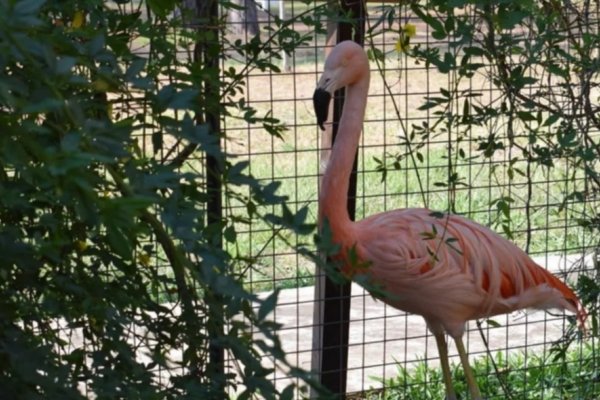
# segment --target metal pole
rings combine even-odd
[[[207,325],[207,332],[210,339],[208,351],[208,364],[206,368],[207,375],[211,377],[213,386],[212,390],[215,398],[227,398],[225,390],[225,353],[223,348],[218,342],[220,338],[224,336],[223,297],[208,288],[205,293],[204,298],[208,306]],[[200,62],[216,71],[220,68],[220,59],[217,55],[221,53],[221,49],[219,25],[219,0],[196,0],[196,8],[200,22],[196,28],[200,30],[213,30],[214,35],[200,35],[202,39],[196,43],[194,54],[196,62]],[[217,225],[222,223],[222,167],[216,154],[207,153],[205,161],[207,194],[206,208],[208,225]],[[220,137],[220,89],[219,78],[213,79],[202,80],[201,85],[202,96],[205,100],[203,108],[196,116],[197,123],[205,123],[209,125],[211,134]],[[222,248],[222,239],[218,234],[213,243],[217,248]]]
[[[313,331],[313,358],[312,362],[313,372],[318,375],[320,383],[340,399],[344,399],[347,385],[347,375],[351,289],[351,283],[339,285],[335,283],[324,274],[320,274],[315,285],[315,327]],[[341,7],[342,11],[354,17],[353,23],[328,24],[328,42],[327,55],[334,38],[337,43],[346,40],[353,40],[360,44],[364,44],[364,31],[366,11],[363,1],[357,1],[341,0]],[[333,108],[333,118],[332,131],[327,130],[322,142],[323,148],[330,148],[330,142],[335,141],[338,125],[344,101],[344,93],[342,91],[335,96]],[[356,207],[357,160],[356,156],[350,180],[347,205],[350,218],[354,220]],[[329,151],[322,153],[328,158]]]
[[[282,70],[284,71],[288,71],[290,67],[288,64],[288,58],[286,52],[282,50],[281,54],[282,58]],[[284,2],[282,1],[278,1],[279,9],[279,17],[281,21],[285,21],[285,9]]]

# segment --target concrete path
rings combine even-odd
[[[405,314],[374,300],[355,283],[352,288],[352,299],[347,392],[352,392],[381,387],[381,380],[395,376],[398,363],[410,367],[423,360],[432,366],[438,366],[438,355],[434,339],[428,331],[422,318],[418,316]],[[554,315],[538,311],[530,311],[492,318],[501,326],[495,327],[484,322],[483,329],[491,352],[504,351],[530,352],[541,353],[549,348],[553,342],[560,339],[569,325],[563,315]],[[305,370],[311,368],[314,292],[313,286],[304,288],[283,290],[279,297],[279,304],[273,316],[275,321],[283,325],[280,336],[289,361]],[[473,321],[469,326],[465,339],[471,358],[482,356],[486,351],[479,331]],[[540,264],[555,272],[565,271],[582,258],[574,256],[565,258],[553,257],[536,260]],[[453,342],[450,346],[451,363],[460,363]],[[275,378],[281,385],[289,381],[283,372],[277,372]],[[573,282],[575,277],[570,275],[568,281]]]
[[[433,337],[429,334],[421,317],[400,312],[374,300],[357,285],[353,285],[350,329],[348,392],[353,392],[382,387],[381,380],[395,376],[398,363],[409,368],[424,360],[431,366],[438,366],[438,355]],[[542,312],[529,312],[493,318],[501,327],[485,326],[485,335],[493,353],[506,350],[541,353],[550,346],[552,342],[560,339],[568,324],[562,315],[552,315]],[[307,370],[311,370],[311,361],[313,326],[313,309],[315,301],[314,287],[283,290],[280,294],[278,305],[272,315],[273,320],[283,325],[279,332],[283,348],[292,364]],[[56,321],[56,327],[64,336],[69,351],[85,345],[82,329],[68,330],[65,321]],[[471,358],[485,354],[485,349],[478,330],[472,323],[465,338]],[[565,271],[581,257],[570,257],[566,259],[553,257],[546,260],[537,260],[542,265],[547,265],[551,271]],[[278,387],[283,388],[291,382],[289,376],[281,366],[277,366],[273,377]],[[166,383],[181,371],[177,369],[158,371],[157,378]],[[140,362],[150,363],[146,348],[141,347],[136,354]],[[453,343],[450,347],[451,362],[459,363]],[[181,351],[175,350],[169,355],[172,360],[181,360]],[[262,360],[265,366],[273,365],[272,360],[266,357]],[[85,393],[85,386],[83,382],[80,389]],[[591,260],[586,260],[586,265],[591,265]],[[236,365],[233,359],[228,365]],[[572,282],[576,277],[568,276]],[[137,334],[143,334],[143,330],[138,330]],[[141,328],[132,327],[135,331]]]

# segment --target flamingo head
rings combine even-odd
[[[362,47],[356,43],[351,41],[344,41],[335,46],[326,60],[324,70],[313,96],[313,103],[319,127],[324,130],[324,122],[327,120],[330,100],[337,90],[355,83],[364,75],[365,71],[369,72],[368,59]]]

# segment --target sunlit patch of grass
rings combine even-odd
[[[464,161],[453,160],[450,169],[446,149],[434,148],[425,153],[423,161],[412,164],[407,158],[399,170],[387,171],[385,181],[381,181],[382,174],[377,169],[378,163],[367,156],[362,164],[363,170],[359,175],[358,198],[363,200],[359,202],[358,213],[362,217],[390,209],[409,207],[427,207],[433,210],[457,213],[497,230],[508,236],[524,249],[529,241],[529,252],[559,252],[565,249],[578,249],[585,246],[582,229],[575,224],[572,217],[583,210],[583,205],[570,204],[563,210],[559,210],[560,205],[573,188],[584,184],[583,180],[575,181],[565,175],[566,166],[558,160],[554,168],[535,167],[528,178],[517,175],[511,179],[507,179],[506,163],[480,158]],[[454,192],[448,189],[449,171],[455,172],[461,181]],[[514,164],[520,168],[524,162]]]
[[[388,172],[384,181],[373,157],[374,152],[367,149],[362,152],[358,178],[357,219],[395,208],[428,206],[432,210],[451,210],[492,228],[504,234],[510,233],[517,244],[523,248],[527,246],[529,232],[529,251],[533,253],[562,252],[566,249],[577,249],[585,246],[582,228],[568,225],[578,206],[573,204],[566,211],[558,212],[558,205],[574,183],[565,179],[560,163],[553,169],[538,169],[531,174],[531,185],[525,178],[517,178],[509,182],[504,177],[504,172],[488,160],[477,160],[459,163],[455,170],[458,175],[465,178],[465,185],[457,187],[452,205],[448,189],[438,185],[448,181],[448,165],[445,149],[438,148],[429,150],[422,163],[417,163],[415,168],[407,161],[400,170]],[[276,232],[265,223],[254,223],[238,227],[240,231],[236,245],[241,254],[249,254],[257,258],[248,279],[256,290],[268,290],[274,287],[291,287],[295,284],[311,284],[314,267],[311,263],[295,254],[292,245],[300,243],[311,244],[312,236],[297,237],[288,232]],[[273,180],[282,182],[278,194],[288,197],[287,203],[293,210],[307,205],[309,221],[315,222],[317,217],[317,193],[319,162],[317,151],[291,151],[274,154],[267,154],[250,157],[250,172],[266,182]],[[509,212],[498,206],[497,200],[508,198],[514,200],[507,204]],[[279,213],[278,209],[269,208],[260,211]],[[529,211],[524,208],[525,202],[529,202]],[[504,233],[505,224],[508,231]],[[425,195],[421,192],[422,185]]]

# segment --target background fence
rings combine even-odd
[[[230,157],[248,162],[248,171],[262,182],[280,182],[279,194],[286,196],[286,204],[296,211],[308,205],[309,219],[316,220],[319,176],[326,161],[329,137],[318,132],[312,108],[312,94],[328,48],[338,40],[361,40],[368,51],[382,54],[372,65],[372,83],[357,167],[355,206],[356,219],[399,207],[424,207],[455,212],[503,232],[531,254],[539,263],[574,283],[579,273],[595,274],[597,237],[577,223],[578,215],[595,212],[597,200],[564,199],[573,191],[585,191],[588,184],[584,175],[573,174],[570,163],[559,162],[548,168],[528,161],[509,142],[528,138],[527,118],[512,126],[505,118],[462,127],[450,118],[467,118],[470,107],[504,108],[501,89],[482,72],[465,79],[408,55],[410,47],[459,52],[450,36],[437,40],[432,37],[432,29],[405,4],[372,1],[364,9],[359,1],[343,6],[348,18],[323,20],[329,31],[313,34],[301,21],[324,3],[264,1],[256,5],[256,21],[248,21],[254,14],[245,12],[229,17],[228,41],[251,41],[256,34],[266,36],[280,21],[290,21],[298,34],[312,37],[290,54],[281,51],[281,58],[271,60],[282,72],[252,70],[247,73],[246,89],[240,96],[249,106],[284,123],[288,129],[277,137],[235,115],[220,116],[224,148]],[[277,288],[283,290],[272,318],[280,324],[282,344],[293,364],[303,368],[326,368],[326,384],[340,391],[357,392],[401,384],[398,367],[409,369],[438,366],[432,339],[420,317],[410,316],[375,302],[359,287],[341,289],[334,285],[315,294],[314,283],[320,279],[313,262],[299,255],[295,248],[302,244],[310,245],[313,238],[278,232],[268,225],[249,223],[236,229],[236,242],[226,244],[229,250],[243,254],[256,262],[244,274],[244,282],[253,292],[266,294]],[[549,363],[548,349],[570,328],[560,314],[529,313],[484,320],[479,332],[475,323],[469,325],[468,342],[471,356],[477,357],[501,352],[522,354],[523,364],[520,374],[527,375],[528,358],[540,356]],[[326,300],[329,306],[323,336],[331,339],[325,343],[316,343],[322,365],[312,359],[315,329],[315,304]],[[243,68],[248,60],[237,56],[217,66],[224,72],[231,67]],[[448,124],[440,121],[435,99],[447,99]],[[472,92],[467,100],[447,97],[452,89]],[[273,379],[282,385],[290,380],[285,370],[273,373]],[[402,29],[410,24],[416,33],[403,45]],[[223,212],[235,214],[237,205],[225,199]],[[423,377],[421,391],[429,379],[440,381],[440,377]],[[591,137],[598,141],[597,130],[590,130]],[[490,376],[497,373],[488,367]],[[491,64],[480,68],[493,69]]]
[[[433,339],[421,318],[389,308],[352,283],[335,284],[317,270],[314,239],[319,183],[335,128],[320,133],[312,107],[312,95],[329,48],[340,39],[362,43],[371,58],[371,87],[349,207],[357,219],[394,208],[421,207],[460,214],[502,233],[578,290],[590,312],[590,337],[580,340],[572,318],[550,313],[528,312],[469,323],[466,342],[488,398],[595,398],[600,391],[597,311],[598,307],[600,155],[598,70],[599,6],[588,2],[507,2],[293,1],[180,2],[108,2],[100,8],[49,12],[54,27],[75,43],[70,57],[39,57],[56,61],[56,75],[79,69],[85,71],[69,82],[69,106],[91,96],[93,107],[84,123],[68,125],[66,132],[87,129],[78,140],[64,143],[64,131],[57,133],[56,153],[99,147],[102,153],[64,171],[90,173],[94,195],[70,206],[60,256],[40,257],[42,276],[31,297],[47,314],[10,326],[20,333],[38,332],[42,350],[51,353],[67,389],[93,397],[116,398],[156,389],[156,397],[196,396],[210,398],[245,396],[277,397],[262,377],[289,396],[302,397],[308,393],[288,383],[304,384],[299,368],[323,372],[312,376],[335,393],[370,398],[438,398],[443,386]],[[57,104],[45,102],[22,112],[33,126],[62,123],[49,118]],[[14,217],[20,224],[44,225],[41,213]],[[14,11],[30,17],[44,2],[30,2]],[[1,123],[18,107],[1,98]],[[67,299],[46,295],[46,276]],[[1,181],[31,177],[14,166]],[[86,207],[95,210],[80,230],[72,233]],[[53,153],[45,159],[24,162],[25,169],[60,158]],[[83,49],[90,52],[93,61],[78,65]],[[49,320],[61,335],[54,337],[41,321]],[[23,60],[5,67],[17,77]],[[20,247],[6,259],[9,266],[22,255]],[[122,86],[105,77],[111,72],[125,80]],[[97,30],[107,28],[116,35],[97,38]],[[6,286],[24,283],[8,274]],[[44,205],[53,216],[67,211]],[[55,384],[41,378],[32,388]],[[47,54],[72,47],[51,46]],[[3,152],[2,163],[17,163]],[[35,193],[44,185],[23,186]],[[2,355],[9,354],[1,333]],[[451,362],[457,363],[457,353],[450,348]],[[24,237],[27,245],[43,239]],[[106,157],[104,147],[119,150]],[[113,61],[110,50],[122,54]]]
[[[548,165],[530,160],[521,146],[531,149],[537,145],[527,138],[533,133],[529,121],[549,118],[550,113],[513,122],[499,113],[497,119],[465,126],[455,120],[476,115],[474,108],[497,110],[507,106],[502,90],[486,73],[496,68],[481,57],[481,70],[466,78],[407,55],[412,48],[461,53],[452,36],[435,40],[432,29],[405,4],[372,1],[363,10],[359,1],[345,6],[354,29],[334,21],[328,42],[325,34],[318,35],[283,60],[277,60],[283,72],[249,74],[246,101],[286,123],[289,128],[280,139],[269,136],[253,125],[235,126],[224,124],[228,137],[239,140],[229,149],[248,160],[251,173],[267,181],[280,181],[290,207],[309,206],[309,216],[315,221],[319,174],[326,159],[328,144],[316,127],[310,99],[329,45],[337,40],[362,40],[367,50],[382,57],[373,57],[371,89],[358,161],[355,204],[357,218],[400,207],[426,207],[458,213],[504,233],[530,253],[538,263],[574,284],[579,273],[594,277],[597,269],[597,236],[578,223],[576,215],[595,214],[597,195],[582,202],[568,196],[568,192],[589,190],[589,178],[574,172],[572,164],[561,161]],[[284,347],[295,364],[309,369],[316,334],[322,331],[313,315],[315,302],[330,303],[325,323],[327,343],[316,341],[318,353],[311,366],[325,369],[325,383],[342,392],[365,392],[369,389],[400,385],[405,392],[425,393],[429,380],[440,382],[440,376],[422,376],[423,382],[403,382],[398,366],[407,370],[438,366],[432,339],[420,317],[406,315],[374,301],[358,287],[312,289],[319,276],[311,262],[298,256],[285,242],[299,244],[311,238],[293,236],[273,239],[274,232],[251,226],[248,232],[248,250],[260,261],[246,281],[256,290],[283,289],[274,317],[280,324]],[[524,365],[516,372],[526,378],[533,360],[541,358],[542,368],[550,368],[554,362],[549,352],[570,328],[562,315],[530,312],[469,324],[468,342],[471,356],[519,354]],[[293,18],[311,8],[297,2],[282,2],[271,8],[271,15],[259,9],[259,23],[268,25],[275,14]],[[556,398],[551,387],[532,393],[514,387],[509,395],[519,398]],[[530,93],[563,83],[547,81],[529,89]],[[408,42],[401,32],[411,24],[417,33]],[[342,370],[346,360],[344,340],[348,343],[348,379]],[[513,31],[522,43],[532,39],[525,32]],[[449,96],[452,90],[470,94],[461,98]],[[506,355],[499,370],[511,369]],[[588,133],[597,144],[598,134],[595,128]],[[275,373],[274,379],[286,381],[286,374]],[[538,78],[534,67],[524,74]],[[447,108],[442,111],[434,107],[447,101]],[[489,365],[486,373],[492,376],[498,373]],[[594,30],[597,22],[593,17],[589,29]],[[510,62],[519,65],[517,52]],[[560,107],[571,107],[566,98]],[[300,22],[296,30],[304,34]],[[416,385],[415,392],[405,386]],[[582,359],[567,362],[585,363]]]

